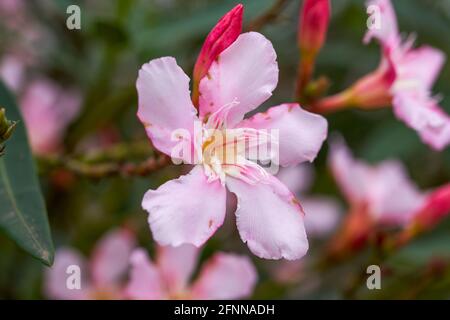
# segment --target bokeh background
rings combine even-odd
[[[108,148],[117,160],[140,161],[152,154],[151,147],[136,116],[136,98],[135,82],[140,66],[151,59],[163,56],[174,56],[186,73],[190,74],[204,38],[219,18],[239,1],[217,0],[119,0],[73,1],[43,0],[39,1],[23,1],[23,6],[12,12],[0,8],[0,61],[11,55],[26,62],[25,83],[42,76],[76,92],[81,100],[81,110],[65,132],[60,153],[76,156],[93,163],[103,161],[95,150]],[[303,262],[287,266],[281,262],[265,261],[252,256],[237,234],[233,215],[229,213],[227,222],[206,245],[200,259],[205,259],[218,250],[249,254],[257,267],[260,279],[252,298],[302,299],[323,298],[450,298],[450,221],[445,222],[432,232],[426,234],[390,257],[385,263],[381,290],[368,290],[359,276],[365,269],[373,252],[370,248],[353,258],[325,271],[315,270],[311,261],[320,256],[326,240],[312,240],[308,256]],[[76,175],[58,167],[56,160],[46,153],[36,157],[47,206],[55,246],[69,245],[88,255],[98,239],[107,231],[124,224],[135,230],[141,245],[152,251],[154,247],[143,210],[140,205],[143,192],[181,174],[185,168],[170,166],[144,177],[126,177],[114,176],[96,179]],[[421,143],[415,132],[396,119],[389,108],[368,112],[351,110],[328,116],[330,132],[341,132],[356,156],[373,163],[387,159],[399,159],[405,164],[413,180],[424,190],[450,181],[450,149],[438,153]],[[361,43],[367,26],[364,0],[332,0],[332,18],[327,42],[318,59],[316,75],[325,74],[333,81],[329,93],[340,91],[367,72],[376,68],[380,57],[379,48],[375,43],[366,46]],[[450,55],[450,0],[393,0],[402,32],[416,34],[418,44],[430,44]],[[278,55],[280,81],[274,95],[261,109],[292,99],[298,60],[296,40],[299,0],[288,0],[279,17],[259,30],[273,42]],[[43,266],[18,248],[12,241],[0,233],[0,298],[30,299],[45,298],[42,291]],[[346,205],[327,167],[328,147],[326,143],[314,164],[315,178],[311,193],[334,196]],[[245,7],[244,29],[277,0],[241,0]],[[446,64],[433,90],[443,96],[441,104],[450,114],[450,62]],[[78,4],[81,9],[82,30],[67,30],[65,23],[69,4]],[[441,267],[437,273],[429,272],[437,265]],[[17,100],[20,101],[21,90],[16,90]]]

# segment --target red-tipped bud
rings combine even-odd
[[[193,101],[196,106],[198,102],[198,86],[201,80],[208,72],[211,65],[218,56],[235,41],[242,31],[243,12],[244,8],[242,4],[238,4],[230,11],[222,17],[208,35],[202,47],[194,68],[193,79]]]
[[[450,183],[449,183],[441,187],[436,190],[429,195],[423,207],[416,216],[414,221],[417,226],[421,229],[429,229],[433,227],[437,224],[444,218],[450,214]]]
[[[304,0],[303,4],[301,8],[300,17],[298,37],[298,42],[301,50],[305,53],[315,55],[321,48],[324,44],[329,23],[331,8],[329,0]]]

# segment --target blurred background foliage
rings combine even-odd
[[[144,143],[143,151],[135,157],[141,159],[152,151],[142,126],[136,118],[136,98],[135,82],[140,66],[151,59],[163,56],[174,56],[187,74],[191,74],[195,60],[206,35],[219,18],[238,2],[230,0],[101,0],[95,1],[44,0],[26,2],[31,24],[36,25],[45,35],[45,40],[37,46],[27,47],[38,60],[31,73],[44,74],[58,82],[78,87],[84,96],[81,115],[72,123],[65,139],[65,150],[70,153],[83,153],[86,139],[103,130],[113,131],[119,141],[125,143]],[[258,268],[260,280],[253,298],[450,298],[450,222],[443,223],[434,231],[418,239],[388,259],[383,270],[383,290],[369,291],[361,277],[370,261],[376,261],[377,254],[370,248],[353,259],[325,271],[307,267],[309,261],[320,255],[322,242],[313,242],[308,255],[295,277],[300,279],[288,284],[276,283],[273,271],[281,263],[261,260],[251,255],[239,238],[233,222],[233,215],[228,214],[228,221],[208,243],[202,254],[202,260],[217,250],[239,252],[250,255]],[[46,199],[55,246],[69,245],[77,248],[87,255],[102,234],[114,227],[125,224],[136,230],[141,244],[150,250],[154,248],[145,215],[140,205],[144,192],[183,172],[183,168],[170,166],[144,178],[130,177],[110,177],[99,180],[67,175],[47,169],[42,164],[40,177]],[[328,116],[330,132],[341,132],[356,156],[372,162],[395,158],[405,163],[412,178],[423,189],[434,187],[450,180],[450,150],[435,152],[420,142],[415,132],[396,119],[390,109],[368,112],[350,110]],[[366,46],[361,42],[366,29],[366,17],[364,0],[332,0],[332,19],[327,42],[319,57],[316,75],[325,74],[332,80],[331,93],[342,90],[360,76],[376,67],[380,59],[379,47],[374,43]],[[450,55],[450,2],[446,0],[394,0],[401,31],[416,34],[418,44],[430,44]],[[273,97],[261,109],[292,99],[298,58],[296,42],[299,0],[288,0],[285,8],[277,19],[259,30],[274,43],[280,67],[280,81]],[[43,266],[20,250],[4,236],[0,234],[0,298],[42,298],[42,284]],[[326,144],[314,164],[316,177],[312,192],[341,197],[326,164],[328,149]],[[244,29],[254,19],[268,9],[277,0],[241,0],[245,7]],[[433,91],[445,97],[440,104],[450,113],[450,62],[446,64]],[[65,25],[67,6],[75,3],[81,7],[82,30],[68,30]],[[20,40],[21,35],[0,27],[0,54],[4,54]]]

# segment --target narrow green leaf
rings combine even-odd
[[[0,160],[0,228],[27,252],[47,265],[53,264],[54,252],[44,199],[42,196],[27,138],[24,123],[12,96],[0,81],[0,104],[5,108],[10,119],[18,121],[15,132],[8,141],[7,152]]]

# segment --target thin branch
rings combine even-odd
[[[284,9],[287,4],[290,0],[276,0],[272,6],[266,11],[259,16],[257,17],[249,23],[249,25],[247,29],[253,31],[258,31],[264,27],[264,26],[273,22],[277,20],[281,13]]]

